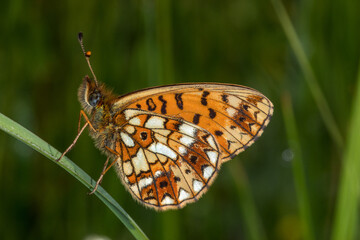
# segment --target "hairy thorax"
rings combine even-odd
[[[121,112],[112,113],[110,105],[105,105],[105,104],[93,110],[90,117],[90,121],[92,125],[96,131],[93,131],[90,127],[90,136],[95,140],[95,146],[108,156],[110,157],[114,157],[117,155],[116,150],[116,144],[120,137],[119,133],[120,133],[122,126],[125,122],[125,118]]]

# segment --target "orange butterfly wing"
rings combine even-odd
[[[232,158],[252,144],[261,134],[269,122],[273,112],[273,105],[266,97],[256,90],[238,85],[206,83],[207,84],[182,84],[152,88],[143,90],[120,97],[114,102],[112,111],[117,113],[119,135],[120,141],[116,141],[115,151],[119,154],[117,161],[117,168],[121,179],[134,198],[148,206],[161,210],[184,207],[187,203],[196,201],[207,189],[214,179],[222,163]]]

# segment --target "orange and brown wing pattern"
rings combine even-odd
[[[251,145],[262,133],[264,128],[267,126],[273,113],[273,106],[270,100],[256,90],[243,86],[227,84],[218,84],[211,83],[207,84],[183,84],[164,87],[159,87],[141,91],[124,97],[119,103],[129,109],[140,109],[155,113],[182,119],[205,129],[213,135],[220,147],[221,159],[225,161],[229,160]]]
[[[273,112],[273,105],[266,97],[256,90],[242,86],[226,84],[183,84],[153,88],[140,91],[123,96],[114,102],[112,111],[119,114],[113,117],[118,128],[118,139],[116,149],[119,157],[117,162],[118,172],[124,184],[135,198],[146,205],[159,210],[163,210],[182,207],[188,203],[196,201],[207,189],[214,179],[222,163],[229,160],[248,147],[262,134],[263,130],[268,124]]]
[[[127,118],[127,123],[120,129],[119,134],[120,140],[115,150],[119,155],[117,162],[117,166],[119,174],[124,184],[135,198],[146,205],[161,210],[165,210],[171,208],[180,208],[190,202],[196,201],[205,191],[207,187],[215,177],[221,163],[219,160],[219,148],[213,136],[205,130],[195,125],[182,120],[156,114],[149,113],[148,111],[131,109],[123,111]]]

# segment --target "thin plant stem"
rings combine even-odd
[[[329,132],[331,137],[340,151],[341,154],[344,146],[344,141],[334,117],[331,111],[328,103],[322,91],[306,54],[298,36],[281,0],[271,0],[280,22],[282,26],[286,36],[303,72],[305,80],[308,85],[325,125]]]

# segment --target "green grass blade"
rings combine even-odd
[[[355,239],[355,235],[358,230],[358,224],[360,196],[360,179],[359,175],[360,171],[360,150],[359,146],[360,140],[360,66],[359,64],[356,95],[353,105],[352,117],[351,119],[344,160],[341,173],[340,185],[339,189],[336,209],[334,223],[332,239],[334,240],[351,239]]]
[[[265,240],[266,238],[265,232],[264,230],[253,199],[251,191],[249,187],[249,183],[246,174],[243,169],[242,165],[238,160],[232,162],[232,167],[229,169],[235,181],[240,201],[239,202],[247,235],[247,239],[254,240]]]
[[[17,123],[0,113],[0,129],[1,129],[29,146],[43,155],[57,164],[61,167],[68,172],[88,188],[92,190],[95,185],[96,181],[70,160],[66,157],[62,158],[61,162],[56,162],[56,159],[60,157],[61,153],[54,148],[49,144],[44,141],[34,134]],[[133,235],[137,239],[148,239],[147,237],[135,222],[115,200],[100,186],[99,187],[95,194],[124,224]]]
[[[277,14],[279,18],[281,24],[298,61],[300,66],[302,70],[306,81],[324,122],[333,140],[336,144],[341,153],[344,146],[343,138],[337,125],[334,117],[331,111],[328,103],[322,91],[312,68],[308,59],[306,55],[303,47],[298,36],[282,3],[281,0],[272,0],[272,3]]]
[[[302,155],[299,137],[294,114],[292,106],[291,101],[290,95],[285,95],[282,99],[282,109],[287,135],[288,140],[290,148],[293,154],[292,162],[294,179],[298,202],[302,226],[304,234],[303,239],[313,240],[315,237],[313,229],[311,210],[309,200],[307,187],[306,182],[306,177]]]

